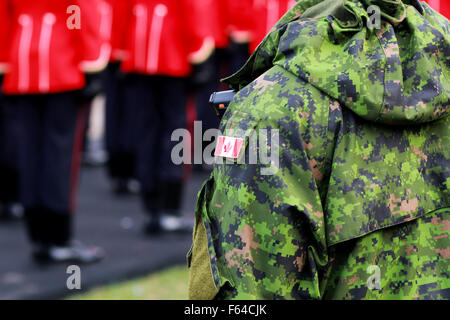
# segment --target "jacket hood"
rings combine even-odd
[[[366,120],[388,124],[407,124],[431,122],[447,116],[450,111],[450,28],[448,20],[431,9],[427,4],[412,0],[299,0],[297,4],[283,17],[258,47],[241,70],[232,76],[223,80],[238,91],[274,65],[278,65],[326,93]],[[381,20],[379,25],[374,24],[372,8],[380,8]]]

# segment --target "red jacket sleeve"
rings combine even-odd
[[[0,3],[0,19],[1,23],[0,32],[0,74],[4,74],[6,70],[8,58],[9,46],[9,36],[11,32],[12,14],[12,10],[10,2],[7,0],[2,0]]]
[[[111,61],[117,61],[121,60],[125,57],[126,43],[127,29],[130,23],[131,17],[130,13],[132,10],[132,1],[128,0],[107,0],[112,10],[112,17],[111,40]]]
[[[82,53],[80,67],[83,72],[88,73],[93,73],[101,71],[105,68],[109,61],[111,53],[111,42],[112,14],[112,8],[105,0],[78,0],[78,4],[81,9],[81,25],[80,36],[83,48]]]
[[[253,10],[254,0],[227,0],[226,3],[226,9],[225,13],[227,21],[227,30],[232,39],[237,42],[250,42],[252,35],[252,31],[254,26],[255,14]]]
[[[201,63],[207,59],[215,48],[215,37],[216,37],[214,28],[216,23],[214,14],[216,9],[211,5],[215,4],[215,0],[199,0],[195,1],[189,0],[185,0],[182,15],[185,19],[185,23],[189,32],[189,36],[187,39],[187,46],[191,63]]]

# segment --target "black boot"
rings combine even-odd
[[[115,152],[110,154],[110,158],[108,164],[108,170],[109,174],[112,179],[113,188],[113,192],[117,195],[134,195],[139,194],[139,186],[137,182],[134,178],[135,174],[135,163],[136,161],[134,156],[132,153],[124,152]]]
[[[0,169],[0,177],[2,177],[0,183],[0,203],[4,204],[0,208],[0,221],[14,221],[23,218],[23,209],[19,203],[19,197],[18,193],[19,187],[18,183],[19,179],[18,174],[16,169],[2,166]]]
[[[29,207],[24,209],[25,225],[27,234],[30,241],[33,245],[35,244],[42,243],[43,233],[45,231],[42,225],[43,223],[43,219],[40,219],[40,213],[43,211],[39,208],[35,207]]]
[[[194,223],[193,219],[187,219],[181,215],[181,204],[183,192],[183,181],[172,181],[160,180],[157,184],[158,188],[151,192],[144,193],[143,197],[145,209],[148,214],[148,219],[144,227],[145,234],[156,235],[165,232],[183,232],[191,233],[193,228]]]
[[[118,195],[122,195],[127,194],[127,179],[123,177],[121,165],[122,165],[122,153],[118,152],[110,152],[108,161],[107,166],[107,170],[111,180],[112,187],[114,194]]]
[[[72,215],[67,212],[55,212],[48,210],[35,208],[26,210],[26,218],[28,233],[32,243],[32,255],[34,260],[39,263],[91,263],[101,260],[104,256],[104,252],[102,248],[91,246],[91,247],[81,244],[80,242],[71,240],[72,236]]]
[[[18,203],[6,203],[1,207],[0,208],[0,221],[7,222],[17,221],[23,218],[23,210],[22,206]]]
[[[160,206],[159,192],[155,190],[150,191],[142,191],[141,196],[144,208],[147,214],[146,220],[144,224],[144,233],[148,235],[154,235],[158,234],[163,230],[161,230],[159,210]]]
[[[33,257],[36,262],[41,264],[62,263],[87,264],[97,262],[104,258],[105,254],[102,248],[94,246],[88,246],[78,241],[73,240],[63,245],[35,244],[33,248]]]
[[[179,181],[165,181],[159,184],[162,186],[160,195],[161,201],[160,211],[159,212],[161,229],[166,232],[174,232],[191,233],[194,225],[193,219],[188,219],[182,216],[181,207],[183,196],[183,183],[180,179]]]

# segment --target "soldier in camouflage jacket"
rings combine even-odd
[[[225,137],[242,138],[244,142],[240,156],[245,158],[255,151],[247,132],[262,136],[261,129],[278,133],[278,143],[271,148],[279,157],[272,174],[262,173],[268,165],[258,162],[251,164],[246,161],[218,161],[199,194],[192,248],[187,256],[190,269],[190,299],[450,299],[449,267],[450,251],[450,141],[449,137],[450,85],[450,22],[422,2],[411,0],[300,0],[266,37],[243,68],[225,81],[238,91],[222,120],[221,129]],[[381,10],[381,22],[377,28],[370,25],[371,17],[367,10],[372,4]]]

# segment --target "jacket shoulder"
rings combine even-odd
[[[220,130],[224,135],[245,138],[251,133],[271,132],[275,129],[280,138],[280,153],[293,153],[292,159],[295,163],[305,156],[310,163],[310,167],[323,202],[325,199],[329,176],[332,164],[332,157],[337,133],[341,125],[343,117],[341,105],[337,101],[315,87],[280,66],[274,66],[238,92],[226,112],[222,121]]]
[[[314,121],[316,125],[321,124],[327,127],[328,116],[330,109],[331,98],[310,84],[299,78],[287,70],[279,66],[273,66],[238,92],[231,103],[222,121],[222,127],[225,129],[236,122],[236,116],[244,114],[248,118],[254,121],[272,124],[289,119],[299,124]]]

